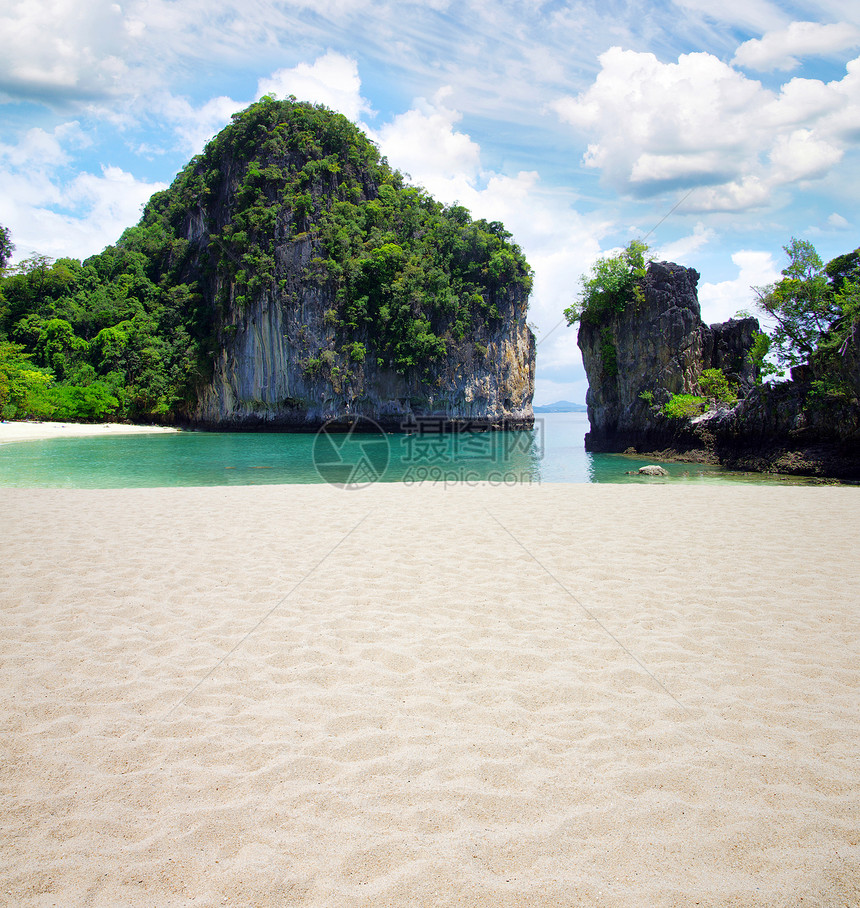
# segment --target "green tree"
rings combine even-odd
[[[753,344],[747,355],[754,369],[757,384],[761,384],[763,380],[770,376],[779,374],[780,370],[767,359],[771,346],[771,338],[765,333],[760,331],[753,334]]]
[[[31,358],[20,345],[0,341],[0,418],[7,419],[30,417],[45,417],[50,415],[50,409],[47,404],[46,393],[51,382],[51,376],[48,371],[37,367],[33,364]]]
[[[846,283],[860,284],[860,248],[853,251],[836,257],[827,264],[825,270],[835,293],[841,291]]]
[[[840,316],[840,308],[822,261],[811,242],[792,238],[791,242],[783,248],[790,261],[782,271],[783,279],[767,287],[755,288],[759,307],[776,322],[777,326],[771,337],[771,348],[781,366],[793,366],[808,361],[834,323]]]
[[[0,274],[4,271],[8,265],[15,247],[12,241],[10,229],[0,225]]]

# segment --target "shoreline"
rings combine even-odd
[[[134,434],[176,433],[182,430],[172,427],[112,423],[94,423],[18,421],[0,421],[0,444],[23,441],[51,440],[61,438],[111,436]]]

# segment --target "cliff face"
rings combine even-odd
[[[536,344],[526,320],[532,273],[501,223],[473,222],[462,207],[446,208],[403,182],[359,131],[344,118],[322,108],[266,99],[243,113],[183,172],[169,191],[151,202],[141,226],[173,234],[161,268],[197,291],[209,328],[210,366],[185,409],[184,420],[200,426],[313,428],[331,419],[347,422],[358,415],[369,417],[392,429],[421,416],[473,421],[486,426],[531,426]]]
[[[592,451],[621,452],[632,448],[642,453],[658,452],[665,456],[685,455],[705,460],[717,460],[729,468],[860,479],[860,325],[844,347],[834,376],[832,363],[828,364],[830,386],[835,378],[843,391],[836,395],[822,391],[823,372],[815,363],[793,370],[793,381],[758,386],[754,366],[748,355],[760,326],[754,317],[708,326],[702,322],[696,291],[698,272],[670,263],[650,263],[639,299],[598,325],[581,322],[578,337],[589,382],[587,401],[591,430],[586,437],[586,448]],[[719,407],[693,419],[666,418],[661,409],[673,394],[701,395],[700,379],[705,369],[720,369],[739,391],[736,405]]]
[[[531,402],[534,390],[535,338],[526,323],[527,292],[514,287],[497,299],[498,319],[474,326],[468,341],[451,345],[446,355],[431,363],[432,377],[418,368],[399,373],[389,364],[366,355],[361,362],[342,352],[342,334],[331,321],[338,302],[332,288],[308,282],[303,275],[314,254],[313,244],[306,240],[277,249],[279,277],[286,288],[259,294],[249,304],[227,306],[219,326],[220,343],[214,357],[212,378],[201,390],[190,420],[205,426],[226,426],[313,428],[330,419],[346,421],[360,414],[394,430],[414,419],[428,416],[469,421],[488,426],[527,426],[533,423]],[[367,351],[375,351],[372,328],[350,333],[350,343],[362,343]]]
[[[623,451],[630,447],[651,450],[673,446],[682,448],[701,447],[701,441],[689,433],[680,432],[676,421],[663,418],[659,409],[675,394],[699,394],[699,379],[704,369],[718,368],[745,393],[754,383],[753,369],[747,355],[759,326],[753,317],[710,326],[703,324],[697,294],[698,272],[674,263],[649,263],[640,298],[599,326],[583,320],[577,336],[590,386],[586,399],[591,430],[585,438],[588,451]]]

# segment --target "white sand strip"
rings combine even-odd
[[[91,424],[67,422],[5,421],[0,421],[0,443],[73,437],[106,436],[147,433],[172,433],[179,430],[170,427],[108,423],[104,424]]]
[[[358,493],[317,486],[117,490],[0,490],[3,577],[0,586],[0,903],[18,906],[619,906],[855,906],[860,904],[860,489],[840,487],[703,487],[582,485],[505,488],[375,486]]]

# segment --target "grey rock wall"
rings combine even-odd
[[[306,286],[291,294],[262,295],[245,308],[232,307],[224,318],[221,347],[216,354],[212,379],[202,390],[191,421],[204,426],[314,428],[329,420],[345,420],[364,415],[393,430],[421,416],[473,422],[490,427],[527,427],[533,424],[532,397],[534,392],[535,338],[526,323],[527,298],[523,292],[511,292],[499,307],[501,319],[479,328],[468,341],[457,345],[446,359],[435,363],[432,382],[419,375],[404,375],[378,364],[374,356],[355,363],[338,351],[334,328],[326,326],[324,315],[335,303],[323,287]],[[310,360],[321,363],[312,373],[307,366]]]
[[[753,369],[746,356],[759,325],[753,317],[708,327],[702,320],[697,293],[698,271],[672,263],[650,263],[642,287],[642,298],[599,326],[582,321],[577,336],[590,386],[586,400],[591,430],[586,437],[586,448],[595,451],[622,451],[630,447],[654,450],[673,444],[691,448],[699,445],[697,438],[679,436],[677,424],[660,416],[660,409],[674,394],[698,394],[700,373],[707,368],[720,368],[745,391],[754,383]]]
[[[838,379],[847,391],[838,396],[817,394],[816,381],[825,377],[814,363],[793,370],[794,380],[759,386],[748,354],[760,325],[750,317],[708,326],[702,323],[697,295],[698,272],[673,263],[650,263],[642,288],[644,298],[600,325],[581,323],[578,338],[589,382],[587,398],[590,431],[586,437],[587,450],[619,452],[632,448],[641,453],[660,452],[667,456],[686,455],[719,462],[733,469],[860,479],[860,325],[847,341],[835,366],[828,361],[829,379]],[[659,411],[673,394],[700,394],[699,379],[703,370],[719,367],[738,388],[740,400],[732,407],[721,407],[693,420],[666,419]]]

